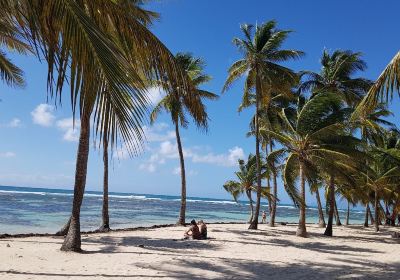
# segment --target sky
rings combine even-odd
[[[304,70],[320,71],[319,59],[324,49],[333,50],[339,49],[361,51],[369,69],[358,75],[375,80],[400,47],[397,18],[400,2],[395,0],[378,1],[366,0],[307,1],[215,0],[160,0],[149,3],[147,8],[160,13],[161,18],[152,25],[152,30],[172,52],[190,52],[206,61],[206,73],[214,78],[203,88],[220,95],[219,100],[206,103],[210,121],[208,133],[201,132],[191,123],[188,129],[181,129],[187,175],[187,195],[229,199],[222,186],[224,182],[234,178],[238,160],[254,152],[254,139],[246,137],[249,121],[254,111],[253,107],[239,114],[237,110],[243,90],[243,81],[238,81],[227,93],[221,94],[221,90],[227,75],[228,66],[241,57],[232,42],[232,38],[242,36],[239,27],[242,23],[260,24],[271,19],[278,21],[278,28],[294,30],[283,47],[305,51],[306,57],[284,64],[297,71]],[[27,83],[24,89],[13,89],[0,82],[0,185],[73,189],[79,123],[73,124],[68,88],[63,92],[62,105],[47,97],[46,82],[46,64],[31,56],[21,56],[8,53],[14,62],[24,70]],[[173,126],[167,114],[163,114],[155,125],[144,127],[148,141],[141,155],[130,159],[122,146],[115,152],[110,167],[110,191],[173,195],[180,195],[179,163]],[[102,165],[101,151],[92,144],[87,177],[87,190],[102,190]],[[390,107],[397,116],[391,119],[397,124],[400,120],[399,101],[395,99]],[[278,194],[282,203],[290,203],[280,181]],[[157,102],[162,94],[156,90],[150,90],[152,101]],[[313,198],[308,194],[306,199],[314,204]]]

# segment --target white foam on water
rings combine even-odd
[[[9,193],[24,194],[31,194],[42,195],[46,195],[46,193],[44,192],[36,192],[20,191],[14,191],[0,190],[0,193]]]

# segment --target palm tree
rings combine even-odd
[[[361,78],[355,78],[353,77],[357,71],[364,71],[366,68],[366,64],[361,58],[361,53],[357,52],[337,50],[331,54],[325,49],[321,58],[321,71],[317,73],[310,71],[302,71],[300,74],[302,78],[305,78],[299,87],[300,92],[311,91],[311,98],[317,95],[327,93],[333,93],[337,95],[351,107],[355,107],[360,101],[371,85],[371,81]],[[332,195],[328,196],[329,200],[327,201],[329,206],[330,204],[328,215],[328,225],[326,229],[326,235],[330,236],[332,231],[332,226],[330,222],[333,218],[334,213],[335,197],[335,177],[331,180],[329,179],[328,189],[332,189]],[[331,207],[333,211],[329,211]],[[334,201],[329,201],[331,198]]]
[[[225,190],[231,194],[235,201],[237,201],[239,196],[244,193],[245,193],[249,201],[250,211],[250,217],[248,222],[251,223],[253,219],[254,213],[253,201],[252,196],[252,192],[256,191],[257,170],[256,159],[255,155],[249,154],[247,161],[240,159],[238,160],[239,166],[239,171],[235,172],[236,178],[237,176],[237,181],[230,180],[226,182],[223,186]],[[265,164],[262,164],[263,168],[265,168]]]
[[[207,122],[208,119],[205,107],[203,103],[203,99],[217,99],[218,96],[210,92],[199,89],[199,86],[209,81],[211,77],[203,73],[204,69],[204,62],[202,59],[193,57],[190,53],[178,53],[175,57],[178,65],[188,76],[193,86],[192,91],[191,92],[181,91],[178,87],[177,90],[173,90],[162,99],[155,107],[150,116],[152,124],[162,110],[169,112],[173,124],[174,124],[179,155],[181,175],[181,202],[179,218],[177,223],[181,225],[185,225],[186,202],[186,182],[184,158],[182,145],[179,130],[179,126],[186,128],[188,124],[187,118],[184,112],[188,112],[192,117],[197,126],[206,129],[208,125]],[[162,81],[159,83],[170,83],[170,81],[166,82]]]
[[[276,21],[270,21],[256,27],[253,33],[253,25],[244,24],[240,26],[244,35],[245,39],[234,38],[233,42],[243,54],[243,58],[233,63],[228,72],[228,77],[223,88],[223,92],[227,91],[232,84],[242,76],[246,76],[244,97],[255,87],[256,102],[255,123],[255,144],[257,168],[257,198],[254,218],[248,229],[257,229],[260,208],[261,190],[261,177],[260,154],[259,123],[258,119],[262,101],[264,107],[268,110],[272,92],[288,92],[292,86],[297,80],[297,75],[291,70],[278,64],[280,62],[286,61],[290,59],[296,59],[302,56],[303,52],[295,50],[282,50],[281,47],[283,43],[287,38],[291,31],[276,29]]]
[[[93,118],[97,134],[103,131],[106,120],[103,116],[105,103],[110,103],[110,111],[113,117],[109,121],[108,137],[112,146],[117,143],[117,131],[121,131],[121,135],[129,150],[133,153],[140,151],[143,137],[141,128],[146,116],[146,108],[149,103],[144,79],[152,79],[156,76],[165,76],[185,90],[189,90],[191,87],[185,74],[177,67],[173,56],[163,44],[148,30],[147,26],[154,14],[140,8],[141,1],[79,1],[69,0],[39,1],[20,1],[2,0],[1,6],[5,15],[12,19],[15,26],[32,46],[38,57],[45,58],[48,64],[48,90],[50,97],[61,98],[64,82],[69,82],[73,113],[75,118],[78,104],[81,127],[78,149],[72,210],[68,231],[61,249],[68,251],[81,251],[80,224],[80,209],[85,188],[90,134],[90,123],[92,111],[96,112]]]
[[[0,13],[0,47],[5,47],[9,49],[17,52],[21,54],[24,54],[31,51],[30,46],[23,41],[22,34],[15,28],[3,9]],[[22,87],[26,84],[23,78],[23,71],[10,61],[7,56],[6,53],[0,50],[0,79],[10,86]]]
[[[311,71],[304,71],[300,72],[301,76],[306,78],[299,87],[300,92],[309,91],[311,92],[311,98],[317,95],[325,92],[338,94],[351,107],[357,105],[371,86],[371,81],[361,78],[352,78],[357,71],[364,71],[366,68],[366,63],[361,58],[362,54],[359,52],[336,50],[331,54],[325,49],[321,58],[321,70],[319,74]]]
[[[299,108],[297,119],[293,123],[285,116],[285,110],[282,111],[282,115],[286,122],[287,129],[282,131],[266,131],[273,137],[282,144],[283,148],[270,154],[270,158],[282,157],[286,155],[283,173],[284,182],[286,190],[295,203],[300,209],[299,225],[296,234],[298,236],[307,237],[306,225],[305,184],[307,180],[312,182],[317,178],[326,174],[333,176],[340,176],[347,177],[346,171],[356,169],[356,160],[349,160],[354,156],[360,157],[361,152],[358,146],[359,142],[356,138],[349,136],[343,129],[343,121],[347,113],[343,108],[343,104],[340,98],[336,94],[326,94],[316,96],[307,102],[304,106]],[[299,195],[295,183],[297,178],[299,178],[300,186],[300,193]]]
[[[389,164],[384,159],[385,154],[381,155],[377,154],[379,155],[375,155],[375,159],[369,172],[365,182],[366,186],[374,190],[375,194],[374,202],[375,214],[375,230],[379,232],[379,223],[380,219],[379,210],[381,207],[379,202],[382,196],[382,192],[386,189],[390,189],[398,187],[398,182],[400,178],[400,166],[398,163],[394,164],[393,163]]]
[[[384,119],[393,115],[392,112],[387,109],[387,105],[383,103],[378,103],[376,107],[370,110],[355,111],[352,116],[351,120],[352,124],[355,128],[360,128],[361,132],[361,138],[367,145],[380,146],[384,145],[385,139],[387,136],[387,129],[394,131],[396,130],[396,125],[391,122]],[[367,227],[368,225],[368,214],[370,211],[369,204],[369,200],[366,200],[366,216],[364,226]],[[372,190],[371,189],[370,186],[366,185],[367,191]],[[366,165],[369,166],[369,162],[366,162]],[[372,191],[376,192],[373,188]],[[365,175],[368,177],[368,173]],[[375,218],[376,224],[377,222]]]
[[[271,101],[268,109],[260,111],[258,120],[259,122],[259,128],[263,130],[281,130],[285,128],[280,114],[281,110],[285,107],[288,116],[292,118],[295,116],[294,101],[297,101],[296,95],[290,91],[279,94],[272,93]],[[274,227],[276,214],[278,197],[277,192],[277,177],[280,170],[278,162],[268,162],[267,159],[269,169],[270,171],[267,177],[267,187],[270,187],[270,182],[272,178],[273,188],[272,195],[268,200],[270,216],[269,226]],[[271,136],[265,133],[260,133],[259,135],[262,146],[265,150],[265,156],[268,160],[268,154],[274,151],[275,141]],[[249,93],[243,97],[242,103],[239,107],[239,112],[250,106],[255,105],[256,101],[256,97],[254,93]],[[250,131],[247,136],[255,135],[255,114],[250,123]]]
[[[379,232],[379,226],[381,219],[380,214],[380,209],[384,211],[379,201],[383,199],[385,194],[390,193],[397,190],[399,185],[398,182],[400,178],[400,153],[398,147],[398,133],[396,130],[386,131],[383,137],[383,141],[375,146],[371,146],[370,152],[374,160],[372,162],[371,167],[365,177],[364,183],[367,188],[373,191],[373,195],[375,214],[375,230]]]

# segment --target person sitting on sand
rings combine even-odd
[[[185,239],[190,239],[188,238],[197,239],[195,240],[201,239],[200,230],[199,232],[199,227],[197,225],[195,220],[194,219],[191,221],[191,225],[189,229],[184,233]]]
[[[207,239],[207,226],[204,222],[203,220],[200,220],[198,224],[199,224],[200,230],[201,239]]]
[[[264,210],[262,213],[262,219],[261,223],[267,223],[266,218],[266,213]]]

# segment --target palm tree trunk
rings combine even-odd
[[[250,212],[250,217],[248,223],[251,223],[252,222],[254,213],[253,202],[251,195],[251,190],[246,190],[246,194],[249,200]]]
[[[181,225],[185,225],[186,205],[186,182],[185,169],[183,152],[179,131],[179,125],[177,120],[175,123],[175,129],[177,142],[180,161],[181,177],[181,202],[179,218],[177,224]]]
[[[397,207],[395,206],[399,205],[400,201],[400,197],[398,197],[398,198],[394,204],[393,203],[393,208],[391,218],[391,225],[394,226],[396,225],[396,218],[398,214]]]
[[[347,226],[349,225],[350,211],[350,203],[348,199],[347,202],[347,209],[346,216],[345,225]]]
[[[272,209],[270,221],[269,225],[272,227],[276,226],[275,225],[275,221],[277,206],[277,175],[275,169],[274,162],[272,167],[273,185],[273,196],[272,200],[273,204],[272,205]],[[270,140],[270,152],[272,152],[272,143]]]
[[[340,220],[340,218],[337,206],[336,199],[334,199],[334,206],[335,210],[336,224],[337,226],[341,226],[342,224]]]
[[[366,204],[365,212],[365,216],[364,227],[368,227],[368,223],[369,213],[370,209],[369,211],[369,203]]]
[[[347,209],[346,218],[345,225],[347,226],[349,225],[350,211],[350,203],[347,199]]]
[[[107,131],[105,131],[103,135],[104,135],[103,140],[103,162],[104,166],[103,183],[103,197],[102,218],[102,224],[99,230],[102,231],[110,231],[109,222],[108,191],[108,140]]]
[[[57,236],[65,236],[68,232],[71,220],[71,217],[70,217],[66,224],[57,232],[54,234]]]
[[[270,218],[271,220],[272,218],[272,207],[273,207],[272,205],[273,203],[271,198],[269,197],[267,198],[268,202],[268,207]],[[266,144],[265,148],[266,158],[266,163],[268,160],[268,154],[269,156],[268,149],[268,145]],[[268,175],[267,180],[267,188],[270,189],[271,189],[270,178]]]
[[[306,224],[306,209],[305,190],[305,177],[303,164],[304,163],[300,162],[299,167],[301,190],[301,200],[299,222],[298,227],[296,233],[297,236],[303,237],[307,237]]]
[[[81,126],[79,142],[77,156],[75,176],[74,195],[72,209],[72,213],[70,221],[70,225],[68,231],[61,248],[62,251],[70,251],[81,252],[80,218],[80,211],[86,184],[87,167],[89,154],[90,128],[90,112],[84,111],[81,117]]]
[[[379,219],[380,221],[379,214],[379,202],[378,195],[378,191],[376,188],[375,193],[375,202],[374,200],[375,204],[375,231],[378,232],[379,230]]]
[[[375,222],[375,220],[372,213],[371,208],[370,206],[369,208],[368,211],[369,209],[369,214],[371,222],[371,224],[374,224]]]
[[[395,205],[393,205],[393,208],[391,216],[391,224],[389,225],[394,226],[396,225],[396,219],[397,213]]]
[[[257,229],[258,227],[258,221],[260,209],[261,197],[261,174],[260,157],[260,153],[259,148],[260,150],[259,131],[259,115],[260,99],[262,91],[260,78],[259,74],[257,69],[256,78],[256,104],[255,123],[255,127],[256,149],[256,157],[257,179],[257,197],[255,211],[253,219],[249,227],[249,229]]]
[[[333,234],[333,218],[334,214],[335,196],[335,190],[334,179],[332,175],[330,178],[328,193],[329,205],[328,219],[328,223],[324,233],[324,235],[328,236],[332,236]]]
[[[316,197],[318,209],[319,215],[319,227],[324,228],[326,227],[326,225],[323,212],[322,206],[320,198],[319,190],[317,187],[316,192]]]

